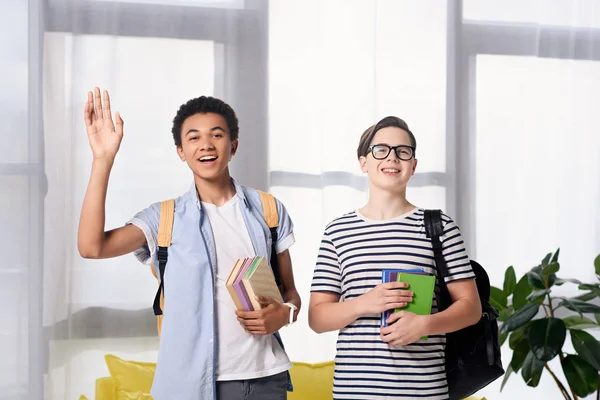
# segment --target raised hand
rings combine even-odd
[[[88,91],[88,98],[84,108],[84,118],[87,134],[94,159],[104,159],[113,161],[119,149],[123,134],[123,127],[124,123],[119,113],[115,114],[116,128],[112,119],[109,94],[105,89],[103,92],[103,98],[101,98],[100,89],[96,87],[93,93]]]

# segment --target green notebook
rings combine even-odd
[[[397,281],[409,283],[408,291],[409,290],[413,292],[413,299],[406,307],[394,309],[394,312],[405,311],[413,312],[418,315],[427,315],[431,314],[436,277],[432,275],[416,274],[400,272],[397,277]],[[420,338],[427,341],[427,336]]]

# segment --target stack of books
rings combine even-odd
[[[260,304],[256,299],[256,296],[269,297],[279,303],[283,303],[282,297],[274,277],[273,272],[266,258],[261,256],[251,257],[237,260],[226,282],[226,286],[234,302],[237,309],[241,311],[256,311],[262,308]]]
[[[393,281],[405,282],[410,285],[406,290],[413,292],[413,301],[408,303],[406,307],[393,309],[384,311],[381,315],[380,322],[381,326],[387,326],[387,319],[393,312],[405,311],[412,312],[419,315],[430,315],[432,307],[436,277],[425,273],[422,269],[386,269],[382,271],[382,283],[392,282]],[[421,338],[426,340],[426,337]]]

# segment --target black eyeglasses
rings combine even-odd
[[[378,160],[382,160],[388,157],[391,151],[394,150],[397,157],[401,160],[406,161],[410,161],[414,157],[415,149],[413,146],[401,145],[395,146],[391,146],[384,144],[375,144],[377,145],[369,146],[367,154],[371,152],[374,158]]]

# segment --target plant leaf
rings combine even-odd
[[[502,346],[505,342],[509,335],[510,334],[503,333],[499,333],[499,345]]]
[[[584,301],[588,301],[593,299],[597,297],[597,295],[592,292],[590,292],[574,297],[574,299]]]
[[[546,362],[552,360],[559,352],[562,348],[566,337],[566,330],[565,323],[560,319],[551,317],[549,318],[544,318],[533,321],[529,327],[527,335],[527,339],[530,348],[535,357],[542,361]]]
[[[548,294],[552,291],[549,289],[545,289],[543,290],[535,290],[526,297],[527,300],[533,302],[537,300],[542,299]]]
[[[503,378],[501,385],[500,392],[502,391],[510,376],[514,371],[512,369],[511,365],[509,364]]]
[[[600,284],[582,284],[578,286],[580,290],[587,290],[595,294],[595,296],[600,296]]]
[[[502,290],[496,287],[492,286],[490,288],[490,301],[491,305],[499,311],[504,310],[507,306],[507,294]]]
[[[535,289],[546,289],[544,278],[541,271],[541,266],[537,266],[533,268],[527,273],[528,283]]]
[[[600,314],[594,314],[594,316],[596,320],[596,323],[597,321],[599,325],[600,323]]]
[[[576,355],[569,355],[561,361],[562,368],[568,383],[573,393],[580,397],[584,397],[596,391],[598,384],[598,372],[581,358]]]
[[[595,271],[596,275],[600,275],[600,254],[595,258],[594,263]]]
[[[593,336],[586,332],[581,330],[571,330],[570,333],[573,346],[578,355],[589,364],[598,371],[600,370],[600,344]]]
[[[513,314],[514,310],[512,306],[510,306],[506,308],[499,313],[498,321],[502,322],[509,318],[512,314]]]
[[[537,315],[540,305],[535,303],[531,303],[526,305],[517,311],[502,324],[500,328],[500,332],[508,333],[513,331],[519,328],[524,325]]]
[[[542,265],[544,265],[544,266],[549,264],[552,256],[552,253],[548,253],[543,259],[542,261]]]
[[[520,342],[524,340],[526,341],[526,335],[527,329],[529,324],[526,324],[526,325],[513,331],[510,335],[509,340],[509,346],[511,350],[515,350],[520,343]]]
[[[598,327],[597,323],[585,317],[576,315],[563,318],[563,322],[564,322],[567,329],[572,329],[579,330]]]
[[[518,282],[513,293],[512,304],[515,310],[516,311],[524,306],[529,302],[525,298],[534,290],[529,283],[527,274],[525,274]]]
[[[521,374],[527,385],[531,387],[537,387],[544,367],[544,362],[536,358],[530,351],[525,358],[521,371]]]
[[[569,283],[582,284],[582,282],[576,279],[568,278],[564,279],[562,278],[558,278],[555,280],[555,284],[559,286],[565,283]]]
[[[515,271],[513,267],[514,266],[510,266],[506,269],[505,274],[503,288],[504,293],[508,296],[512,294],[513,294],[517,284]]]
[[[513,352],[513,355],[510,364],[512,368],[517,373],[521,367],[522,367],[527,355],[530,353],[530,348],[527,340],[522,340],[517,347]]]
[[[563,301],[558,304],[559,307],[563,306],[570,310],[581,314],[586,313],[600,313],[600,306],[584,301],[576,299],[571,298],[571,299],[564,298]]]
[[[554,254],[550,262],[552,263],[553,262],[557,262],[558,260],[559,255],[560,251],[560,248],[558,248]]]
[[[560,266],[558,262],[554,262],[552,263],[551,263],[542,268],[542,274],[544,277],[548,277],[550,274],[554,274],[560,270]]]

